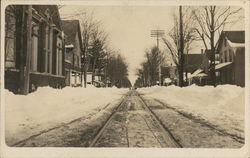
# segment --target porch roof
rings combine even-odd
[[[199,74],[205,70],[199,69],[196,70],[196,71],[189,76],[189,78],[191,78],[195,77]]]
[[[232,62],[224,62],[226,63],[222,63],[215,65],[215,70],[219,70],[228,66],[232,64]]]
[[[209,76],[205,73],[200,73],[195,76],[193,77],[205,77]]]

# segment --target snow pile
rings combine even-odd
[[[225,130],[229,133],[235,134],[241,137],[244,137],[244,110],[245,106],[244,101],[244,88],[232,85],[220,85],[215,88],[212,86],[207,86],[201,87],[193,85],[187,87],[181,88],[176,86],[162,87],[156,86],[158,87],[142,88],[137,90],[144,95],[144,97],[151,97],[159,100],[167,104],[167,105],[175,108],[179,111],[187,113],[193,116],[204,120],[220,128],[221,129]]]
[[[67,123],[75,119],[86,116],[86,117],[91,114],[96,113],[105,107],[108,103],[117,103],[123,95],[128,91],[127,89],[107,88],[95,88],[91,87],[85,88],[77,88],[67,87],[63,89],[55,89],[48,87],[38,88],[37,91],[26,96],[19,95],[15,95],[7,90],[5,90],[5,98],[6,130],[6,140],[7,144],[12,144],[33,135],[45,130],[55,127],[62,124]]]

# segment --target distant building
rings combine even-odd
[[[83,79],[82,75],[81,66],[81,57],[83,50],[81,32],[79,20],[64,20],[63,19],[62,24],[63,31],[65,35],[65,47],[66,51],[65,56],[65,67],[66,81],[66,85],[69,86],[78,86],[82,84],[82,79]]]
[[[208,56],[207,54],[203,52],[203,49],[202,52],[199,54],[184,54],[184,72],[187,72],[192,73],[196,71],[197,69],[201,68],[205,70],[207,73],[208,65]]]
[[[171,79],[172,83],[176,80],[177,80],[178,76],[178,71],[177,66],[162,66],[161,70],[162,78],[163,85],[167,85],[171,84],[170,81]]]
[[[5,11],[5,60],[5,88],[16,93],[20,93],[20,90],[27,81],[29,86],[28,91],[33,91],[40,86],[49,86],[57,88],[63,87],[65,86],[64,65],[64,39],[61,27],[61,21],[58,8],[56,5],[32,5],[32,11],[27,13],[28,6],[18,5],[9,5]],[[29,79],[26,79],[27,75],[23,72],[27,70]],[[28,14],[31,18],[31,22],[27,18]],[[29,51],[30,58],[26,58]],[[27,68],[27,62],[30,66]],[[25,18],[21,18],[23,14]],[[31,45],[31,48],[27,47]]]
[[[219,42],[217,50],[218,50],[217,54],[219,54],[219,59],[220,63],[216,65],[215,69],[219,77],[217,81],[221,84],[235,84],[239,86],[245,86],[245,32],[243,31],[223,31],[219,39]]]
[[[198,85],[203,85],[207,84],[208,80],[208,74],[207,76],[209,64],[209,55],[208,51],[205,51],[205,53],[202,49],[200,54],[184,54],[184,66],[185,80],[186,78],[188,79],[188,83],[187,84],[189,85],[194,83]]]

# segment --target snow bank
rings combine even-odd
[[[107,104],[115,101],[120,99],[122,95],[128,91],[127,89],[107,88],[96,88],[92,87],[84,88],[77,88],[67,87],[63,89],[55,89],[48,87],[38,88],[37,91],[26,96],[19,95],[15,95],[7,90],[5,90],[5,98],[6,130],[6,140],[7,144],[12,144],[23,139],[40,132],[71,121],[80,117],[88,116],[92,113],[96,113],[106,106]]]
[[[194,85],[182,88],[174,86],[164,87],[160,87],[158,86],[154,87],[137,89],[140,93],[144,94],[144,97],[151,97],[160,100],[175,108],[180,111],[185,112],[191,114],[196,117],[204,119],[209,122],[230,133],[235,134],[239,136],[244,137],[244,91],[246,89],[237,86],[231,85],[220,85],[215,88],[212,86],[207,86],[201,87]]]

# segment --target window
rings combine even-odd
[[[77,66],[80,66],[79,57],[78,55],[77,58]]]
[[[225,37],[224,39],[224,44],[225,48],[227,44],[227,39]]]
[[[72,65],[74,63],[73,59],[74,61],[74,57],[73,48],[66,48],[66,57],[65,57],[67,61],[69,61]]]
[[[45,32],[44,39],[44,51],[43,49],[44,53],[44,60],[45,58],[44,63],[44,68],[45,72],[49,73],[49,61],[50,45],[50,30],[47,24],[45,24],[45,28],[43,29],[45,29],[44,32],[45,30],[44,34]]]
[[[43,64],[42,69],[47,73],[51,73],[52,75],[52,71],[53,65],[52,66],[53,60],[53,51],[55,51],[53,47],[54,43],[54,37],[53,39],[54,30],[52,25],[52,21],[50,11],[48,7],[44,12],[45,17],[46,17],[43,27],[43,41],[44,39],[43,46]]]
[[[52,73],[52,69],[53,63],[52,65],[52,60],[53,52],[52,54],[53,50],[53,28],[51,27],[49,27],[49,29],[48,36],[49,34],[48,41],[48,64],[47,62],[48,68],[48,73]]]
[[[74,66],[79,66],[79,56],[75,54],[73,54],[74,58]]]
[[[62,40],[60,36],[57,36],[57,44],[56,59],[56,64],[57,62],[56,67],[56,74],[58,75],[62,75]]]
[[[16,20],[14,12],[14,6],[8,6],[5,11],[5,21],[6,19],[5,28],[5,67],[8,68],[15,68],[16,66],[15,59],[16,61],[16,56],[15,52],[16,46]]]
[[[78,59],[79,57],[79,68],[81,65],[81,57],[79,55]]]
[[[232,49],[229,50],[230,62],[233,62],[234,58],[234,54]]]
[[[227,58],[228,55],[226,49],[224,52],[224,59],[226,63],[228,61]]]
[[[50,18],[50,12],[48,8],[47,8],[44,13],[44,15],[47,17],[45,18]]]
[[[31,61],[30,65],[31,71],[37,71],[38,69],[38,52],[39,48],[38,50],[39,34],[39,23],[32,22],[32,44],[31,57]]]

